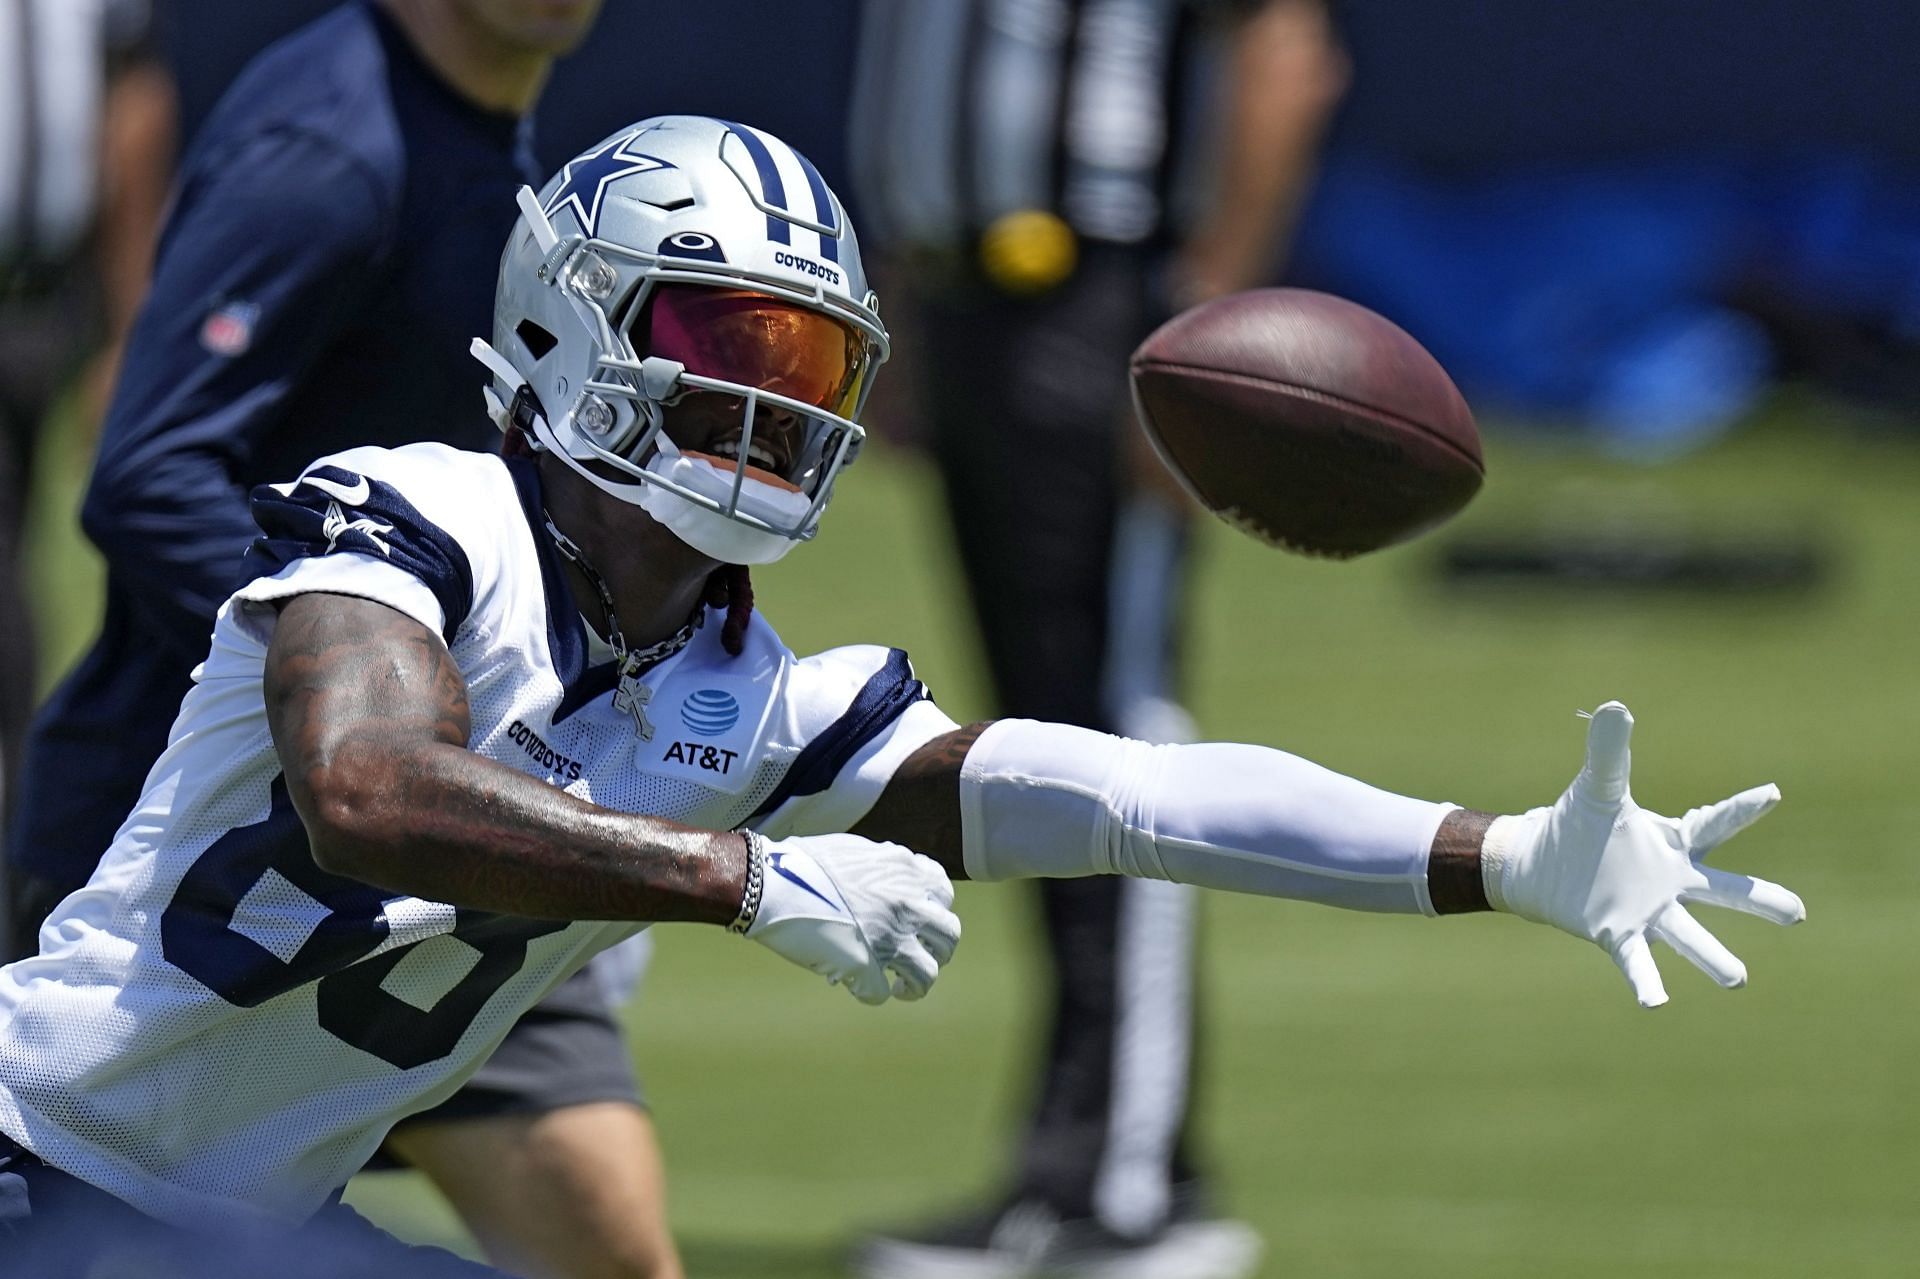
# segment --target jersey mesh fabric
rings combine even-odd
[[[776,741],[755,765],[750,780],[739,797],[727,796],[718,807],[712,789],[642,770],[617,771],[586,781],[571,781],[548,772],[545,776],[582,799],[624,812],[645,813],[679,822],[702,825],[715,829],[735,829],[747,821],[779,784],[799,747],[785,748]],[[473,724],[494,723],[509,732],[516,717],[511,711],[514,699],[510,681],[502,680],[470,685],[469,697]],[[629,717],[621,715],[604,717],[611,722],[595,725],[591,734],[596,741],[604,737],[617,744],[634,736]],[[491,755],[499,744],[480,740],[476,732],[476,749]],[[718,626],[702,629],[702,637],[711,640]]]
[[[431,594],[365,546],[302,558],[243,589],[221,612],[211,648],[142,796],[90,883],[49,917],[40,956],[0,971],[0,1129],[51,1163],[166,1221],[203,1225],[254,1212],[286,1220],[309,1216],[366,1160],[393,1121],[443,1100],[480,1063],[521,1012],[593,956],[643,924],[519,920],[388,894],[314,866],[266,727],[261,681],[274,613],[263,603],[303,592],[303,581],[393,604],[437,631]],[[465,553],[474,600],[449,649],[467,681],[474,751],[605,806],[727,830],[752,820],[803,750],[859,723],[856,760],[817,795],[789,800],[777,814],[786,830],[806,827],[806,805],[837,813],[876,788],[871,761],[906,751],[937,729],[938,715],[873,724],[848,708],[875,700],[867,687],[905,665],[883,648],[848,648],[800,661],[757,619],[738,658],[724,653],[715,620],[684,651],[650,671],[647,732],[606,693],[571,699],[556,668],[554,628],[578,617],[549,605],[537,543],[500,460],[424,444],[394,451],[358,449],[323,462],[389,484]]]

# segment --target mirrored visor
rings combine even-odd
[[[808,307],[749,291],[662,282],[654,290],[630,332],[637,352],[679,362],[691,373],[767,390],[848,417],[865,360],[864,347],[855,329]]]

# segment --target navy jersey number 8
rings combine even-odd
[[[269,814],[262,822],[233,829],[210,844],[183,877],[161,919],[161,941],[165,958],[228,1002],[247,1009],[317,981],[318,1021],[328,1033],[403,1070],[447,1057],[490,998],[524,965],[528,940],[564,929],[565,924],[459,911],[450,934],[478,952],[479,960],[430,1010],[422,1010],[383,989],[381,982],[420,941],[368,958],[390,935],[380,889],[321,869],[312,860],[305,830],[280,777],[272,782]],[[327,911],[289,959],[232,927],[239,904],[273,873]]]

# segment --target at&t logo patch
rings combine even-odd
[[[749,680],[715,672],[688,671],[685,683],[669,683],[660,689],[652,704],[658,709],[659,738],[645,756],[649,768],[715,789],[736,792],[756,775],[757,745],[769,704],[764,691]]]
[[[678,763],[706,771],[728,775],[740,753],[734,750],[723,749],[693,741],[675,741],[670,743],[662,758],[664,762]]]
[[[720,689],[703,689],[690,694],[681,705],[680,714],[682,721],[689,730],[702,736],[717,737],[726,733],[738,723],[741,715],[740,705],[734,696]]]

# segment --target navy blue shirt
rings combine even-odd
[[[385,15],[365,3],[348,3],[259,55],[233,85],[192,143],[158,250],[152,291],[132,332],[81,520],[108,560],[108,604],[100,640],[39,715],[29,747],[9,854],[29,872],[75,887],[88,875],[135,801],[207,645],[215,610],[243,580],[242,557],[255,534],[246,495],[254,484],[293,479],[312,458],[358,444],[396,445],[430,438],[469,448],[491,448],[498,436],[480,408],[485,374],[466,352],[472,336],[490,334],[496,264],[516,216],[514,190],[539,180],[524,122],[473,107],[437,77]]]

